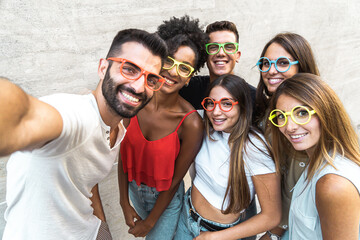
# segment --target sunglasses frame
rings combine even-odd
[[[145,75],[144,81],[147,88],[151,90],[152,91],[156,91],[160,90],[163,85],[165,81],[165,79],[161,76],[158,74],[153,73],[146,70],[141,67],[133,62],[127,59],[123,58],[110,57],[105,60],[108,60],[113,61],[121,63],[120,68],[120,72],[123,77],[129,80],[133,80],[135,81],[141,78],[142,75]],[[140,73],[138,77],[134,78],[130,78],[125,75],[122,70],[123,69],[123,65],[127,62],[130,63],[140,69]],[[158,89],[154,89],[149,86],[147,82],[148,78],[148,77],[150,74],[154,75],[158,77],[159,77],[159,81],[161,84],[159,88]]]

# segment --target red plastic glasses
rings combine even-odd
[[[221,110],[225,112],[231,111],[232,110],[234,105],[238,104],[238,101],[234,101],[228,98],[223,98],[218,101],[214,101],[212,98],[208,97],[207,97],[205,98],[204,98],[201,104],[206,111],[212,111],[215,109],[216,105],[217,104],[218,104]]]

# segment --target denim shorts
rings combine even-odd
[[[178,222],[181,212],[183,202],[184,192],[184,182],[182,181],[179,186],[179,187],[172,200],[161,216],[158,220],[155,225],[145,238],[148,240],[154,239],[159,240],[171,240],[173,237],[178,224]],[[129,182],[129,195],[132,203],[136,211],[142,219],[146,219],[150,213],[154,206],[160,193],[156,188],[148,186],[144,184],[137,186],[136,181],[131,181],[133,182]]]
[[[174,240],[191,240],[199,235],[202,231],[209,231],[205,227],[200,224],[200,221],[204,221],[212,225],[223,228],[228,228],[236,225],[244,221],[257,214],[255,201],[252,202],[248,209],[246,209],[245,218],[237,220],[233,223],[229,224],[224,224],[216,222],[203,218],[199,215],[197,222],[191,217],[189,209],[192,208],[196,213],[196,211],[193,207],[189,205],[189,201],[191,205],[191,186],[184,196],[184,201],[179,222]],[[245,238],[242,239],[246,240],[255,240],[256,236]]]

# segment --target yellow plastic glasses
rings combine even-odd
[[[281,127],[285,126],[288,120],[288,116],[290,116],[293,121],[297,124],[302,125],[306,124],[311,121],[311,116],[317,112],[314,110],[309,110],[309,108],[305,106],[296,106],[289,112],[282,112],[284,111],[277,109],[275,109],[270,113],[269,118],[270,122],[277,127]]]
[[[192,73],[194,70],[194,68],[188,64],[178,61],[168,56],[165,60],[164,63],[163,69],[167,70],[171,70],[175,65],[178,74],[183,77],[189,77]]]

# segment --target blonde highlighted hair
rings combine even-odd
[[[323,164],[334,166],[333,162],[336,154],[342,155],[354,162],[360,166],[360,159],[359,140],[343,105],[334,91],[318,76],[307,73],[299,73],[284,81],[278,88],[271,99],[270,106],[271,110],[276,108],[277,101],[280,95],[286,95],[292,97],[313,109],[316,111],[316,115],[312,115],[319,119],[320,125],[320,138],[318,142],[315,146],[314,154],[309,158],[307,180],[311,180],[317,170],[319,170]],[[278,128],[271,124],[269,124],[272,136],[271,139],[273,152],[275,160],[279,160],[281,166],[286,166],[286,159],[281,157],[284,157],[283,151],[295,150],[288,141]]]

